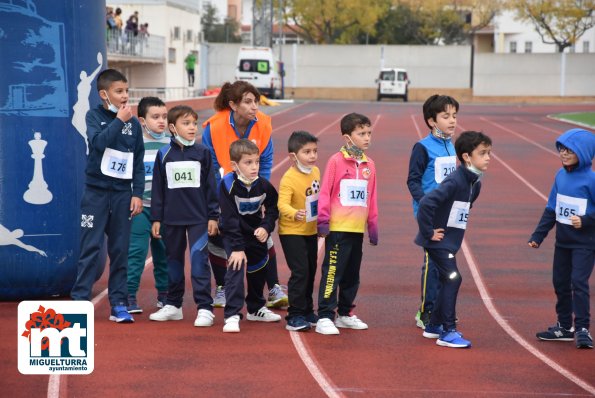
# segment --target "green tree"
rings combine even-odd
[[[595,4],[595,0],[508,0],[506,6],[510,9],[516,12],[520,20],[532,22],[537,32],[541,37],[542,41],[547,44],[556,44],[558,52],[563,52],[565,48],[569,47],[575,44],[580,37],[589,29],[595,25],[595,18],[594,14]]]
[[[390,4],[388,0],[285,0],[284,5],[284,20],[288,22],[287,26],[307,41],[312,43],[323,44],[342,44],[357,43],[359,34],[375,35],[375,27],[378,20],[387,10]]]
[[[208,42],[241,42],[241,38],[238,33],[239,31],[239,24],[233,18],[225,18],[224,23],[220,23],[217,17],[217,8],[210,4],[205,5],[205,11],[201,19],[202,28],[204,39]]]
[[[396,0],[385,15],[379,20],[376,27],[377,35],[372,41],[387,44],[460,44],[469,42],[474,32],[488,25],[494,16],[499,0],[427,0],[423,2],[412,0]]]

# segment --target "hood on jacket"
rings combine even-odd
[[[577,169],[591,168],[593,158],[595,154],[595,133],[579,128],[571,129],[562,134],[556,141],[556,146],[560,144],[572,150],[578,156],[578,164]]]

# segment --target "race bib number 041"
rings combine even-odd
[[[200,180],[201,164],[197,161],[180,161],[178,162],[170,162],[166,164],[166,172],[169,189],[188,188],[196,188],[200,187]]]

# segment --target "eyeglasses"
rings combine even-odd
[[[575,154],[575,152],[564,146],[560,145],[557,148],[559,153],[565,152],[569,155],[571,155]]]

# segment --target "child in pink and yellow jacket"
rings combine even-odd
[[[371,123],[368,117],[352,112],[341,119],[341,131],[345,144],[338,153],[334,154],[328,161],[322,181],[318,205],[318,235],[325,238],[325,254],[323,263],[319,294],[318,320],[315,332],[328,335],[339,334],[338,328],[367,329],[368,325],[359,319],[352,311],[360,282],[360,271],[364,233],[367,225],[370,245],[378,245],[378,215],[376,185],[376,172],[374,162],[363,153],[369,147],[371,140]],[[335,321],[335,311],[339,315]]]

